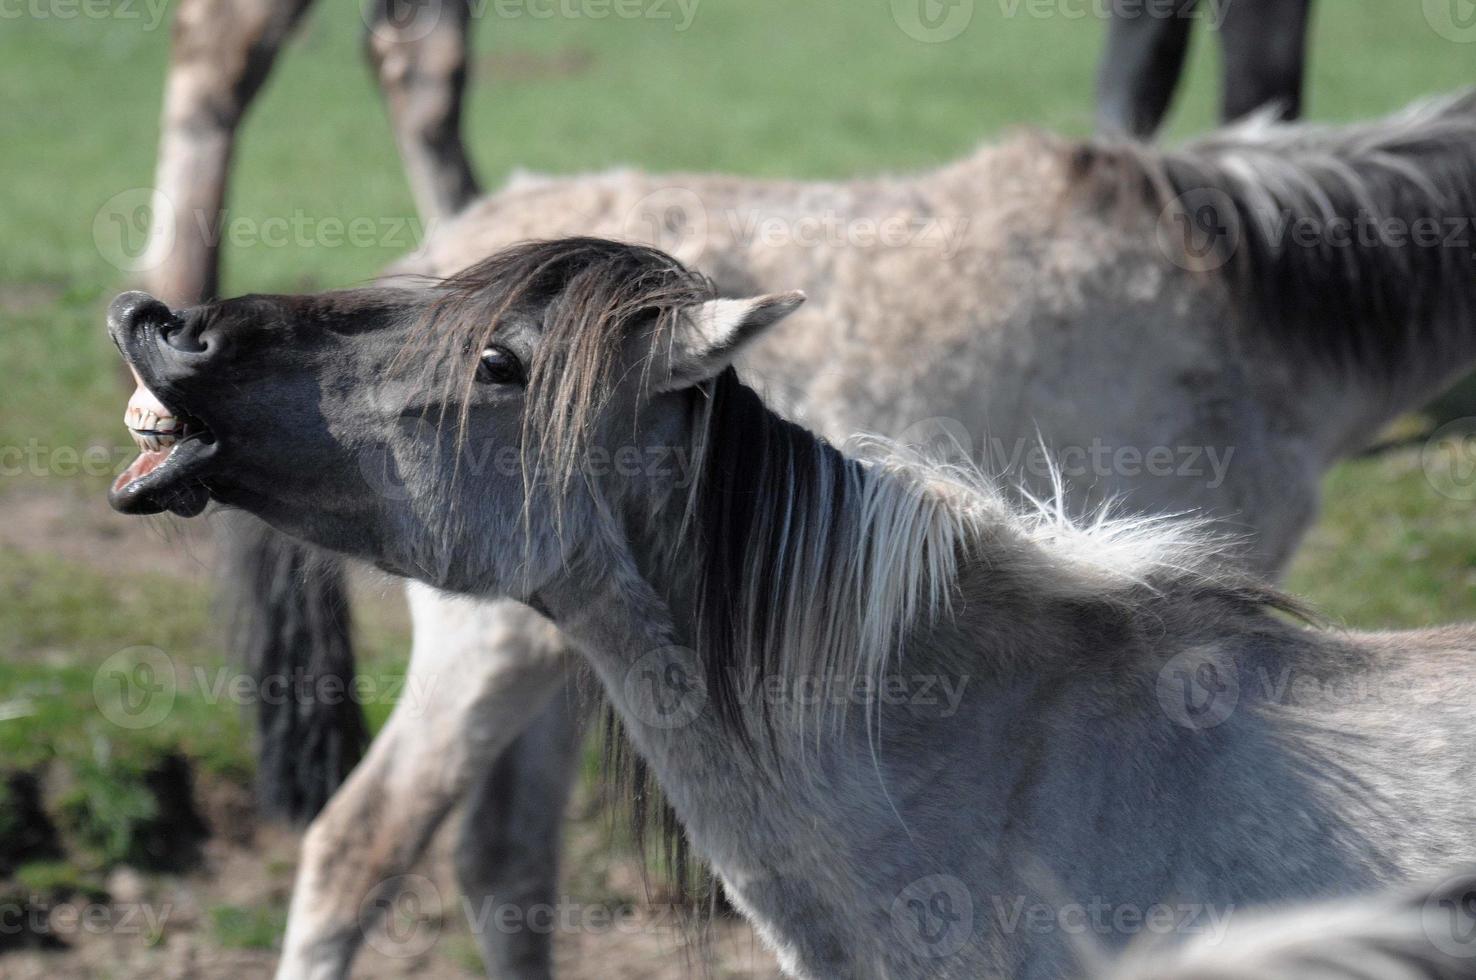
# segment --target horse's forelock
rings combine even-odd
[[[710,280],[654,248],[592,238],[573,238],[524,243],[505,249],[435,285],[435,296],[406,343],[405,356],[423,371],[427,384],[439,385],[438,424],[455,423],[458,439],[464,438],[478,353],[513,316],[531,316],[541,324],[541,336],[528,371],[528,391],[522,438],[525,478],[553,487],[555,505],[570,486],[600,412],[624,375],[621,352],[633,334],[649,329],[653,345],[672,330],[682,309],[708,300],[715,294]],[[650,367],[649,358],[640,366],[643,377]]]

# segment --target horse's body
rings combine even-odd
[[[312,5],[311,0],[184,0],[177,10],[155,185],[167,207],[156,208],[150,288],[171,304],[188,305],[217,295],[219,245],[200,232],[224,206],[237,131],[282,47]],[[366,10],[366,51],[381,88],[418,208],[426,221],[439,221],[457,212],[478,194],[478,184],[459,130],[474,6],[461,0],[382,0]],[[485,697],[471,695],[441,706],[447,733],[437,760],[462,760],[440,794],[425,800],[413,790],[431,743],[423,728],[398,739],[392,728],[358,786],[407,786],[383,812],[395,842],[372,849],[384,862],[366,871],[365,882],[409,861],[475,771],[528,719],[509,710],[487,732],[473,721],[523,674],[522,640],[488,652],[487,635],[538,635],[543,627],[525,611],[508,609],[467,617],[443,611],[418,632],[414,669],[481,674]],[[346,677],[351,669],[342,571],[247,523],[228,525],[228,554],[245,627],[233,645],[261,677],[306,669]],[[566,768],[573,752],[568,735],[524,742],[529,759],[520,765],[514,752],[502,771],[478,782],[498,799],[477,797],[459,868],[464,886],[475,893],[550,895],[549,822],[541,818],[563,798],[559,780],[529,774],[553,757]],[[262,796],[269,810],[311,817],[355,762],[367,736],[354,705],[316,705],[311,713],[260,706]],[[1127,129],[1125,113],[1156,104],[1155,126],[1176,80],[1186,23],[1175,17],[1149,22],[1131,12],[1115,21],[1098,93],[1103,126]],[[1227,117],[1300,86],[1301,50],[1250,42],[1241,25],[1265,26],[1266,13],[1240,15],[1251,0],[1238,1],[1225,17]],[[1128,442],[1112,447],[1095,428],[1086,444],[1053,429],[1054,406],[1036,414],[1030,399],[1061,396],[1045,382],[1019,384],[1020,409],[993,431],[990,460],[1002,464],[1032,456],[1034,425],[1080,454],[1132,450]],[[1162,489],[1136,494],[1142,506],[1207,507],[1233,519],[1243,508],[1219,486],[1183,496],[1184,480],[1147,481],[1140,472],[1150,464],[1129,462],[1139,477],[1116,471],[1086,491],[1156,482]],[[491,969],[526,978],[548,959],[544,936],[483,937]],[[801,377],[820,424],[833,433],[873,422],[839,404],[851,395]],[[1163,466],[1195,470],[1209,483],[1232,458],[1210,461],[1201,446],[1191,445]],[[313,902],[334,934],[353,933],[356,903],[345,890],[338,904]],[[342,854],[346,844],[338,833],[322,827],[309,840],[310,863]],[[540,730],[563,730],[569,723],[567,706],[553,705]],[[1270,529],[1251,519],[1252,530],[1294,537],[1305,520]],[[1286,510],[1304,503],[1301,473]],[[950,438],[955,430],[924,424],[921,433]],[[920,397],[924,418],[949,414]],[[516,856],[494,868],[483,859],[493,853]],[[579,231],[620,224],[608,215]],[[392,757],[403,767],[392,780],[385,769]],[[884,407],[878,421],[892,422],[900,413]],[[551,233],[535,221],[526,225],[533,235]],[[531,826],[546,835],[536,839],[517,829]],[[1166,418],[1159,429],[1172,435],[1177,428]],[[957,420],[972,430],[977,419],[964,415]],[[437,600],[425,595],[416,606],[430,608]]]
[[[1476,767],[1476,630],[1352,636],[1311,630],[1272,613],[1279,601],[1190,530],[1158,520],[1073,522],[1054,506],[1026,513],[961,469],[848,457],[766,407],[728,365],[800,301],[799,293],[716,301],[707,283],[657,251],[579,238],[507,250],[434,290],[367,290],[310,297],[249,297],[176,314],[141,293],[118,298],[109,328],[159,412],[184,424],[178,443],[141,456],[110,494],[121,511],[198,513],[209,497],[246,509],[287,532],[460,595],[525,601],[548,615],[588,662],[699,850],[796,977],[1066,976],[1078,959],[1068,934],[1021,929],[1008,910],[1082,903],[1139,915],[1163,902],[1231,913],[1252,903],[1353,891],[1428,874],[1472,853],[1476,824],[1463,800]],[[659,466],[608,467],[622,452],[647,460],[665,450],[695,461],[690,479]],[[470,461],[515,445],[516,464],[474,470]],[[277,427],[283,404],[315,407]],[[392,494],[372,475],[386,465],[397,475]],[[222,400],[221,374],[239,382]]]
[[[1193,274],[1169,262],[1160,210],[1129,197],[1100,205],[1103,181],[1095,171],[1076,172],[1072,148],[1025,138],[941,170],[911,177],[828,184],[765,182],[716,177],[657,178],[635,173],[517,183],[449,224],[401,272],[448,274],[515,241],[581,232],[648,235],[710,271],[726,294],[797,284],[811,293],[809,304],[746,350],[742,367],[776,405],[837,441],[860,429],[936,444],[967,443],[975,459],[1042,494],[1051,490],[1035,449],[1043,441],[1066,472],[1068,499],[1078,512],[1113,496],[1128,511],[1213,515],[1261,573],[1278,573],[1315,513],[1320,477],[1333,462],[1362,445],[1385,419],[1423,400],[1476,358],[1476,337],[1454,316],[1420,312],[1376,330],[1385,275],[1421,276],[1390,249],[1277,255],[1249,237],[1242,241],[1263,280],[1288,284],[1285,308],[1255,302],[1233,277]],[[356,943],[363,895],[408,868],[446,812],[477,781],[466,849],[515,855],[495,871],[461,862],[467,893],[552,897],[557,824],[541,817],[560,808],[566,784],[547,774],[572,767],[575,740],[546,735],[572,723],[567,699],[557,696],[569,668],[567,645],[540,615],[515,602],[467,603],[412,585],[415,637],[410,672],[432,701],[396,713],[307,838],[282,966],[284,977],[343,968]],[[1221,139],[1171,157],[1203,169],[1229,160],[1334,159],[1373,180],[1405,162],[1436,181],[1473,152],[1476,134],[1437,150],[1436,131],[1472,127],[1457,111],[1435,122]],[[799,229],[822,217],[849,229],[899,213],[934,237],[893,247],[767,237],[756,228]],[[530,961],[547,962],[544,936],[495,934],[483,944],[492,968],[528,976]],[[541,735],[518,744],[495,779],[482,774],[541,710]],[[1465,284],[1436,279],[1423,291],[1459,299]],[[1301,174],[1337,197],[1338,183],[1314,170]],[[1093,168],[1129,167],[1102,150]],[[1221,183],[1247,201],[1258,192]]]

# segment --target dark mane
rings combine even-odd
[[[1468,330],[1476,299],[1476,91],[1433,101],[1373,123],[1343,126],[1277,124],[1260,117],[1171,151],[1134,143],[1094,141],[1066,149],[1075,188],[1105,204],[1144,206],[1159,219],[1159,243],[1185,268],[1219,276],[1230,286],[1250,327],[1311,357],[1390,377],[1413,357],[1438,366],[1446,358],[1454,330]],[[1390,234],[1372,230],[1386,222],[1398,230]]]
[[[694,646],[702,659],[709,697],[724,724],[741,738],[752,734],[744,717],[745,687],[794,668],[785,662],[785,635],[803,617],[799,605],[814,601],[822,583],[802,580],[809,569],[850,567],[854,540],[837,524],[855,509],[861,483],[861,464],[844,456],[823,439],[772,413],[731,367],[710,384],[707,394],[704,463],[698,486],[695,527],[698,549]],[[838,664],[808,665],[819,673]]]

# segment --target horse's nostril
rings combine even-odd
[[[208,345],[202,336],[185,327],[180,318],[172,316],[161,325],[161,334],[166,344],[179,351],[195,354],[206,353]]]

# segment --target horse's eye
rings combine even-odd
[[[489,346],[481,353],[476,373],[476,380],[481,383],[496,384],[522,384],[525,379],[523,365],[515,354],[505,348],[498,346]]]

